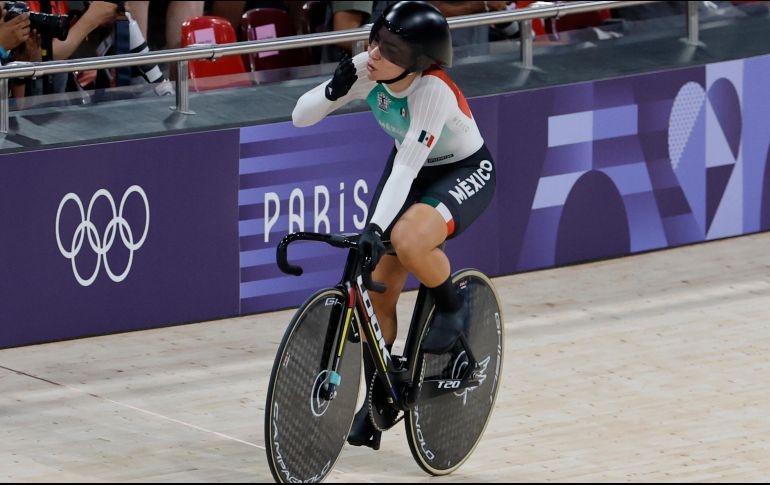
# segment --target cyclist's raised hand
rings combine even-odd
[[[370,270],[373,271],[384,253],[386,249],[382,242],[382,238],[383,230],[376,224],[370,223],[364,231],[359,241],[359,253],[362,259],[369,257],[371,257]]]
[[[334,101],[347,94],[357,79],[356,69],[351,57],[349,55],[345,55],[337,67],[331,80],[326,87],[325,92],[325,97],[331,101]]]

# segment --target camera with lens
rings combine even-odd
[[[68,34],[70,22],[68,16],[64,15],[60,15],[31,12],[28,5],[24,2],[20,1],[11,1],[6,3],[6,13],[4,19],[6,22],[16,17],[25,13],[29,13],[30,27],[39,32],[42,36],[66,40]]]

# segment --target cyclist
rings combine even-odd
[[[396,141],[373,199],[370,218],[358,245],[362,257],[371,257],[374,280],[386,283],[387,291],[383,294],[369,293],[386,343],[391,347],[397,334],[396,304],[410,271],[429,289],[436,302],[436,314],[423,344],[423,351],[437,354],[446,353],[453,348],[468,319],[468,306],[451,282],[450,262],[439,246],[467,229],[487,207],[493,198],[496,176],[493,160],[480,134],[465,97],[441,68],[452,64],[451,36],[446,19],[438,9],[425,2],[402,1],[389,6],[371,28],[368,51],[341,61],[330,80],[305,93],[298,101],[292,115],[294,124],[300,127],[315,124],[333,111],[355,99],[365,99],[381,127]],[[380,434],[368,418],[368,397],[358,412],[348,439],[348,443],[379,448]],[[368,385],[376,372],[372,356],[365,352],[364,368]],[[381,240],[390,238],[397,255],[386,255]]]

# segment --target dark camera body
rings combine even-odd
[[[65,15],[46,14],[35,12],[30,12],[29,7],[25,2],[17,1],[11,1],[6,3],[6,13],[4,19],[6,22],[24,13],[29,13],[30,24],[31,28],[39,32],[42,36],[46,37],[57,38],[62,41],[66,39],[69,31],[69,17]]]

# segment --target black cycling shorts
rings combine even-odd
[[[424,166],[413,183],[405,204],[391,226],[385,229],[384,239],[390,239],[390,232],[395,223],[409,207],[416,203],[425,203],[437,209],[447,223],[448,239],[455,237],[463,232],[482,214],[492,201],[496,186],[496,173],[494,163],[488,148],[484,144],[477,152],[463,160],[450,164],[435,166]],[[372,200],[369,216],[371,218],[385,184],[390,175],[397,152],[394,147]]]

